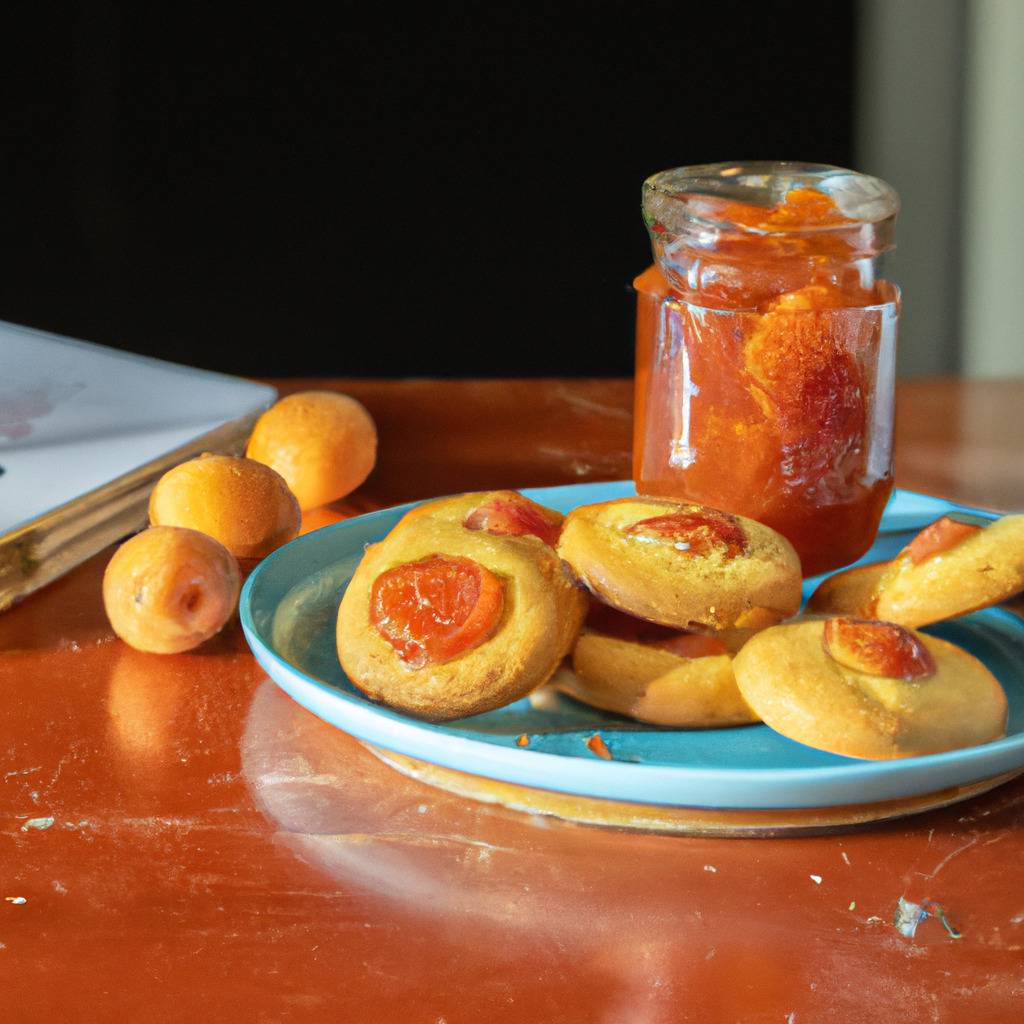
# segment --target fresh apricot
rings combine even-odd
[[[272,468],[281,475],[297,498],[302,510],[312,509],[342,498],[360,486],[373,469],[376,460],[377,434],[373,419],[361,403],[347,395],[322,391],[307,391],[285,396],[259,418],[249,440],[246,455]]]
[[[154,526],[129,539],[117,550],[108,564],[103,581],[103,602],[114,633],[135,649],[155,653],[176,653],[192,649],[219,632],[235,611],[240,587],[240,573],[234,557],[221,543],[200,531],[172,526]]]
[[[180,526],[200,531],[218,540],[238,559],[260,559],[297,536],[301,517],[298,503],[282,477],[269,467],[252,459],[208,454],[176,466],[162,477],[152,492],[149,508],[150,522],[154,525]]]

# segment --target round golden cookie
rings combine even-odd
[[[803,744],[845,756],[870,759],[889,759],[929,754],[989,742],[1005,734],[1008,702],[998,681],[980,661],[951,643],[888,623],[865,623],[847,618],[796,622],[771,628],[750,639],[732,662],[739,691],[764,722],[781,734]],[[913,680],[850,667],[858,658],[857,644],[836,645],[826,650],[825,635],[831,623],[865,625],[899,632],[905,647],[916,649],[919,663],[933,662],[934,672]],[[870,657],[874,653],[869,642],[860,651]]]
[[[929,554],[928,536],[944,523],[957,522],[957,517],[944,517],[924,530],[890,562],[859,567],[839,573],[823,582],[807,604],[810,611],[876,617],[914,628],[975,611],[999,603],[1024,589],[1024,515],[1003,517],[954,540],[950,546]],[[972,530],[971,524],[961,524]]]
[[[493,498],[493,493],[430,502],[409,512],[382,542],[369,546],[342,599],[338,614],[337,641],[340,661],[351,682],[369,696],[405,712],[436,722],[486,712],[521,698],[548,679],[572,646],[586,612],[587,600],[564,569],[552,546],[532,535],[497,534],[463,525],[465,517]],[[499,582],[501,590],[500,616],[481,641],[456,655],[419,664],[404,658],[371,616],[375,584],[385,573],[438,557],[468,561]],[[515,501],[514,492],[498,492],[503,500]]]
[[[597,632],[583,631],[574,647],[572,659],[573,673],[559,673],[554,684],[561,691],[586,704],[652,724],[685,728],[704,728],[740,725],[759,721],[739,692],[732,672],[732,660],[727,653],[688,658],[660,648],[607,636]]]
[[[441,498],[420,504],[404,515],[392,532],[410,529],[423,529],[423,523],[440,522],[461,526],[468,533],[481,533],[499,536],[513,536],[534,545],[540,543],[552,548],[556,544],[564,519],[561,513],[535,502],[514,490],[473,492]]]
[[[799,609],[801,598],[801,571],[798,557],[789,541],[763,524],[692,503],[657,498],[637,497],[578,507],[567,516],[558,545],[559,554],[591,592],[610,605],[637,617],[681,629],[759,629],[792,615]]]

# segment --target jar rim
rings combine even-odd
[[[891,299],[862,306],[837,306],[820,309],[789,309],[781,311],[786,317],[819,317],[823,315],[838,314],[887,312],[891,313],[899,310],[902,304],[902,289],[888,281],[887,286],[891,291]],[[677,294],[672,294],[662,298],[662,303],[683,307],[694,312],[696,316],[707,315],[727,317],[752,317],[763,318],[765,311],[749,308],[717,307],[698,303]]]
[[[653,220],[676,233],[696,229],[771,237],[839,233],[893,220],[899,211],[899,197],[895,190],[882,179],[837,166],[819,163],[757,160],[691,165],[664,170],[648,177],[643,184],[643,211],[649,226]],[[807,187],[831,197],[847,221],[838,223],[791,225],[778,229],[753,226],[709,216],[701,206],[708,200],[722,200],[769,208],[783,201],[789,191]]]

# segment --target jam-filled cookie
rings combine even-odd
[[[586,704],[652,724],[688,728],[720,727],[747,724],[759,720],[739,693],[733,674],[730,650],[724,641],[712,636],[681,632],[640,620],[595,603],[572,653],[573,673],[560,673],[554,682],[559,690]]]
[[[791,544],[775,531],[755,521],[692,503],[643,496],[578,507],[565,520],[558,546],[559,553],[583,583],[600,600],[637,617],[684,630],[760,629],[796,613],[800,604],[801,573],[799,560]]]
[[[595,601],[591,606],[584,629],[572,650],[572,672],[559,673],[553,682],[557,689],[589,705],[655,725],[669,725],[681,728],[708,728],[746,724],[759,721],[736,688],[729,645],[720,638],[675,630],[644,621]]]
[[[998,681],[979,660],[951,643],[886,622],[845,617],[778,625],[753,637],[734,658],[734,672],[741,694],[766,724],[790,739],[834,753],[857,758],[886,759],[923,755],[989,742],[1005,734],[1007,699]]]
[[[586,611],[586,598],[569,577],[551,545],[557,530],[557,515],[509,491],[465,496],[425,504],[407,514],[382,542],[369,546],[345,593],[338,612],[337,639],[340,662],[352,683],[372,698],[414,715],[438,721],[480,713],[514,701],[546,681],[572,646]]]
[[[808,603],[808,611],[881,618],[913,628],[964,614],[999,603],[1024,589],[1024,516],[1016,515],[988,521],[955,513],[937,520],[919,533],[891,562],[862,566],[837,574],[823,582]]]

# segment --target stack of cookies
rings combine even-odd
[[[1007,705],[1001,686],[984,665],[966,651],[914,628],[997,603],[1024,589],[1024,516],[1007,517],[992,523],[945,517],[925,530],[891,562],[849,570],[825,581],[799,617],[802,578],[799,560],[789,541],[761,523],[693,503],[640,497],[578,507],[565,518],[511,490],[463,495],[427,503],[409,512],[383,541],[369,547],[341,602],[337,635],[340,660],[351,681],[370,697],[418,717],[439,721],[484,712],[519,699],[549,680],[568,656],[573,670],[557,673],[554,685],[578,701],[640,721],[675,728],[730,727],[761,721],[797,742],[852,757],[893,759],[989,742],[1005,732]]]

